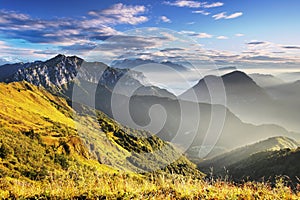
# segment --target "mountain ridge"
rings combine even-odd
[[[268,181],[275,182],[277,176],[289,176],[288,181],[297,182],[297,175],[299,174],[298,161],[300,154],[300,144],[294,140],[286,137],[274,137],[241,147],[231,151],[201,162],[197,164],[199,169],[208,174],[210,174],[215,177],[220,177],[235,181],[236,182],[242,182],[246,180],[255,181]]]
[[[121,87],[118,91],[124,94],[130,93],[138,88],[141,94],[151,95],[158,94],[163,96],[165,95],[172,98],[176,96],[166,90],[163,90],[157,87],[148,84],[146,78],[142,73],[127,69],[118,69],[112,68],[101,62],[86,62],[82,59],[76,56],[67,56],[60,54],[44,62],[40,61],[32,62],[33,63],[18,64],[4,65],[0,67],[0,71],[3,75],[0,77],[0,81],[7,82],[7,83],[17,81],[26,81],[35,85],[42,86],[56,93],[62,93],[67,85],[77,81],[88,81],[95,84],[102,84],[113,90],[117,84]],[[11,70],[11,65],[14,68]]]
[[[183,65],[171,62],[172,61],[161,61],[161,62],[148,59],[142,59],[138,58],[136,59],[127,59],[116,61],[112,63],[112,67],[118,68],[122,69],[127,68],[129,69],[134,68],[138,66],[146,65],[155,64],[165,65],[175,70],[182,71],[188,71],[189,69]]]

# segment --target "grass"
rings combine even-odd
[[[8,178],[0,178],[0,193],[3,198],[11,198],[18,199],[31,198],[64,199],[74,199],[78,198],[87,199],[115,199],[119,198],[126,199],[273,199],[300,199],[300,193],[292,191],[289,187],[285,186],[284,181],[279,178],[274,188],[267,183],[247,182],[243,184],[237,185],[233,183],[221,181],[221,180],[212,182],[191,178],[186,176],[176,175],[160,174],[155,176],[130,174],[121,172],[109,173],[95,171],[91,174],[84,171],[77,171],[73,169],[69,169],[65,175],[57,175],[53,174],[47,177],[47,180],[42,182]]]

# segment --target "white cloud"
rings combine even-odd
[[[237,37],[243,37],[245,35],[241,33],[238,33],[234,35]]]
[[[226,12],[221,12],[223,13],[219,13],[217,14],[212,16],[215,20],[224,19],[232,19],[242,16],[243,14],[242,12],[238,12],[228,15],[227,16]]]
[[[217,39],[222,40],[230,39],[226,36],[218,36]]]
[[[195,35],[197,38],[202,38],[200,39],[208,38],[212,38],[213,36],[207,33],[199,33]]]
[[[193,31],[183,30],[178,33],[183,34],[190,35],[190,36],[197,33]]]
[[[174,2],[166,1],[163,3],[169,5],[173,6],[182,7],[197,8],[201,7],[202,3],[200,2],[189,0],[177,0]]]
[[[192,13],[200,14],[205,15],[206,15],[206,16],[210,14],[211,13],[203,10],[195,10],[197,11],[192,11]]]
[[[210,8],[219,7],[224,5],[225,4],[221,2],[217,2],[209,4],[208,2],[201,2],[190,0],[177,0],[173,2],[167,1],[165,1],[164,4],[174,6],[181,7],[198,8],[202,7],[205,8]]]
[[[213,36],[213,35],[206,33],[203,32],[199,33],[192,31],[188,31],[184,30],[179,32],[181,34],[185,34],[189,36],[200,38],[202,39],[207,38],[212,38]]]
[[[142,16],[147,10],[145,6],[139,5],[132,6],[130,5],[125,5],[121,3],[119,3],[114,5],[107,9],[99,11],[90,11],[88,15],[96,17],[99,21],[99,23],[120,24],[129,24],[134,25],[142,23],[148,21],[148,19],[146,16]]]
[[[225,12],[221,12],[223,13],[219,13],[217,14],[212,16],[215,20],[219,20],[220,19],[226,18],[226,16]]]
[[[224,3],[222,2],[214,2],[216,3],[208,4],[204,4],[203,7],[205,8],[209,8],[220,7],[224,5]]]
[[[166,16],[162,16],[161,15],[160,20],[166,23],[171,23],[172,21],[168,18]]]
[[[233,19],[241,16],[244,14],[242,12],[239,12],[232,14],[226,17],[226,19]]]

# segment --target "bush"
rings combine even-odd
[[[69,162],[67,157],[63,154],[56,154],[54,160],[54,162],[60,164],[63,169],[68,169],[69,167]]]
[[[9,148],[6,144],[2,143],[1,142],[0,151],[0,158],[4,159],[8,157],[7,156],[11,153]]]

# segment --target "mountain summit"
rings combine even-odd
[[[192,99],[193,95],[196,94],[197,100],[199,102],[214,104],[219,104],[223,105],[227,107],[242,120],[254,123],[259,123],[260,120],[256,120],[253,116],[257,116],[260,112],[262,117],[264,113],[262,113],[266,105],[273,101],[272,100],[264,89],[257,85],[246,73],[239,71],[235,71],[221,76],[207,76],[202,79],[194,86],[181,95],[180,96],[181,99]]]
[[[59,55],[44,62],[40,61],[29,63],[20,63],[9,65],[5,65],[0,67],[1,71],[3,71],[6,77],[1,77],[1,81],[9,82],[20,81],[26,81],[35,85],[43,86],[47,88],[54,87],[59,87],[67,83],[75,78],[80,67],[83,61],[84,60],[75,56],[68,57],[64,55],[59,54]],[[10,68],[13,67],[13,69]]]
[[[211,103],[211,98],[216,97],[217,100],[226,98],[229,105],[233,105],[233,104],[242,102],[247,104],[255,102],[259,99],[264,100],[269,98],[266,92],[255,83],[246,73],[239,71],[235,71],[224,75],[220,77],[211,75],[207,76],[202,79],[194,86],[181,95],[180,97],[184,99],[189,99],[190,96],[195,92],[197,96],[198,102]],[[227,95],[222,97],[221,95]]]
[[[38,86],[42,86],[50,90],[59,91],[67,89],[67,90],[71,91],[70,86],[74,84],[75,80],[85,83],[96,85],[99,84],[113,91],[117,84],[123,88],[118,91],[125,95],[138,88],[137,93],[143,95],[155,95],[166,96],[171,98],[175,98],[174,95],[167,91],[154,86],[149,85],[147,80],[143,73],[128,69],[118,69],[110,67],[101,62],[87,62],[80,58],[75,56],[67,56],[60,54],[44,62],[39,61],[28,63],[19,63],[0,66],[0,81],[7,82],[25,81]]]

